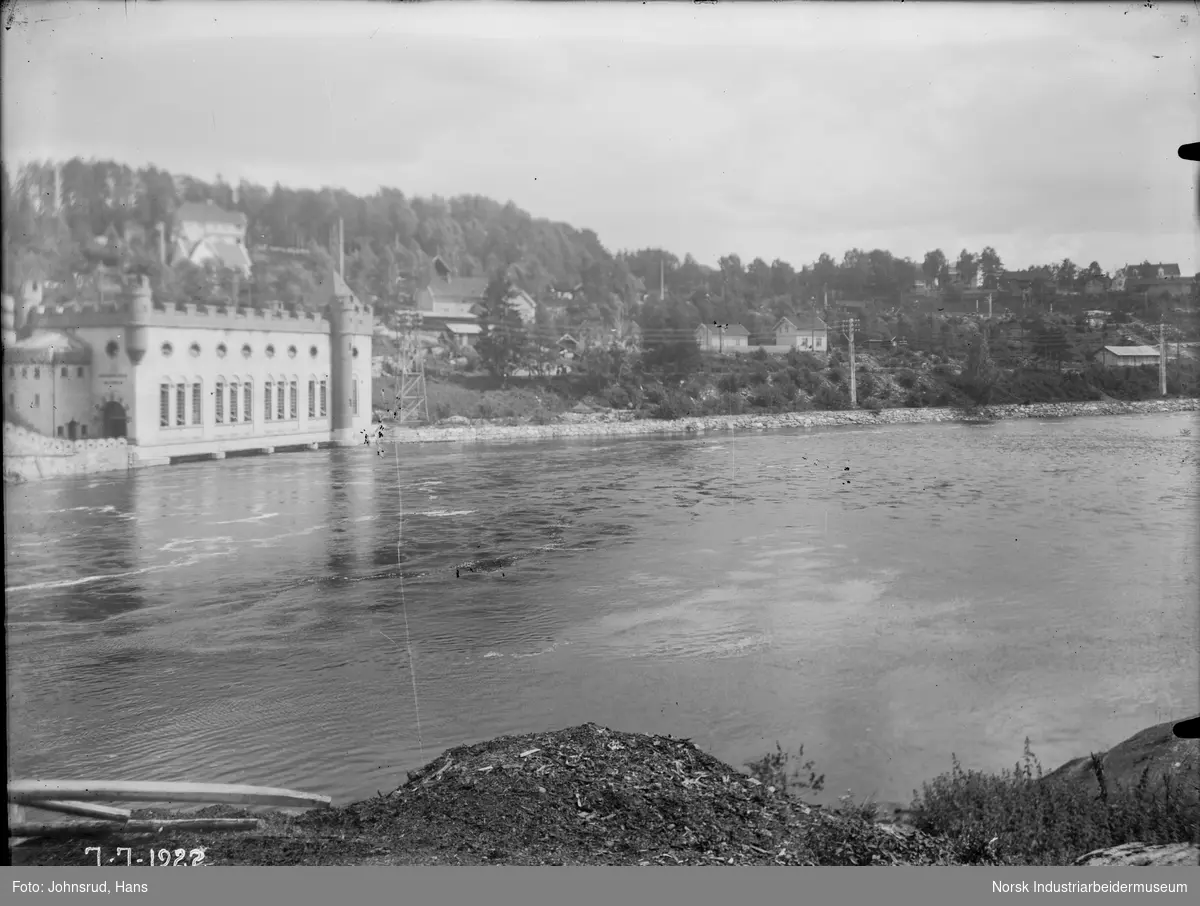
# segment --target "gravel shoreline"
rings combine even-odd
[[[841,411],[810,411],[768,415],[708,416],[673,420],[637,419],[629,412],[565,413],[553,424],[500,425],[483,420],[439,424],[420,428],[392,427],[386,431],[386,440],[399,443],[465,442],[539,440],[566,437],[594,437],[705,433],[729,431],[762,431],[801,427],[806,428],[990,421],[1018,418],[1057,418],[1078,416],[1152,414],[1200,411],[1200,399],[1167,399],[1169,400],[1042,403],[983,407],[971,410],[958,408],[893,408],[874,412],[863,410]]]

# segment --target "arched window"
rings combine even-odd
[[[298,419],[298,378],[293,374],[289,384],[290,398],[289,417],[292,421]]]
[[[187,383],[181,378],[176,385],[176,402],[175,425],[182,428],[186,423]]]
[[[192,391],[192,417],[191,424],[195,426],[202,424],[202,380],[198,377],[194,377],[191,385]]]
[[[316,388],[317,384],[315,376],[310,375],[308,379],[307,394],[308,413],[308,418],[312,419],[316,417],[316,409],[317,403]]]
[[[171,386],[170,381],[164,380],[160,385],[160,427],[165,428],[170,426],[170,408]]]
[[[252,418],[253,408],[253,389],[252,380],[246,379],[243,384],[243,410],[242,414],[243,422],[250,422],[254,419]]]
[[[327,416],[327,377],[323,376],[319,383],[319,417],[323,418]]]
[[[239,382],[236,376],[231,381],[229,387],[229,424],[236,424],[239,420],[238,416],[239,402]]]
[[[286,416],[286,381],[282,379],[276,380],[276,416],[277,420],[284,420]]]
[[[215,423],[219,425],[225,423],[224,410],[225,412],[225,403],[226,381],[222,376],[217,376],[214,386],[214,403],[215,405],[214,418]]]
[[[35,380],[40,380],[40,368],[35,366],[33,376]]]
[[[273,382],[270,376],[267,376],[264,385],[264,421],[270,421],[273,417],[272,394],[273,386]]]

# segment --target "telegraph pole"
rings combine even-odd
[[[1160,376],[1160,395],[1164,397],[1167,395],[1166,343],[1165,336],[1165,324],[1160,319],[1160,335],[1159,340],[1160,366],[1159,370]]]
[[[854,334],[858,324],[857,319],[851,318],[841,322],[841,327],[848,339],[849,347],[850,389],[850,396],[851,408],[857,408],[856,380]]]

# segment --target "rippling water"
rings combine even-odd
[[[393,789],[410,771],[453,744],[592,720],[626,730],[674,733],[737,765],[780,743],[816,760],[832,798],[845,790],[903,803],[920,782],[947,768],[952,750],[968,766],[998,770],[1017,760],[1025,735],[1048,766],[1118,741],[1145,726],[1198,711],[1197,490],[1193,416],[1175,415],[791,432],[760,435],[401,448],[398,461],[359,449],[230,460],[8,489],[5,507],[11,775],[245,782],[313,789],[343,801]]]

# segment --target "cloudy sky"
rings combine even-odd
[[[156,165],[198,176],[370,192],[383,183],[416,195],[476,193],[514,202],[534,214],[594,229],[611,249],[658,246],[711,263],[727,252],[803,263],[853,247],[881,247],[919,259],[927,249],[995,246],[1008,264],[1098,260],[1108,270],[1141,259],[1178,261],[1187,273],[1200,269],[1196,167],[1177,158],[1179,144],[1199,140],[1198,3],[1038,5],[970,4],[583,4],[271,2],[18,3],[4,15],[3,154],[7,161],[85,156]]]

